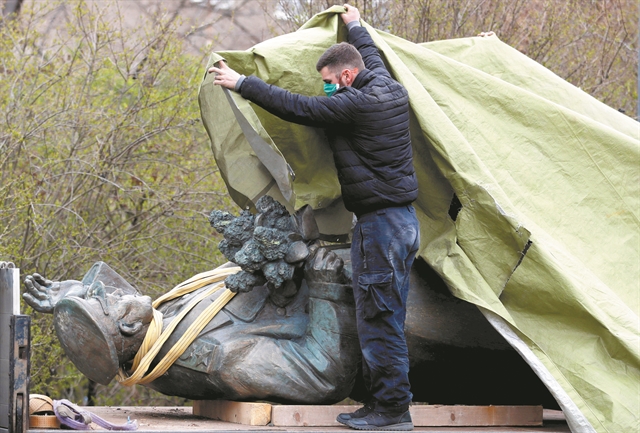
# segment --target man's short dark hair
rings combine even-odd
[[[345,69],[349,69],[358,68],[359,72],[366,68],[365,67],[362,57],[356,48],[350,44],[343,41],[342,43],[336,44],[327,49],[323,55],[319,59],[316,66],[317,72],[321,71],[324,67],[328,67],[330,71],[336,74]]]

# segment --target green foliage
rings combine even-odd
[[[43,28],[57,4],[49,2],[34,2],[34,10],[24,9],[16,19],[2,21],[0,28],[0,199],[0,259],[14,261],[23,274],[38,272],[52,279],[80,279],[95,261],[104,260],[144,293],[155,297],[196,273],[212,268],[225,261],[217,249],[218,241],[206,218],[211,209],[229,209],[232,205],[217,171],[199,115],[197,92],[203,71],[203,58],[184,55],[175,25],[164,24],[124,30],[119,17],[110,18],[81,1],[73,3],[72,13],[55,38],[43,38],[36,29]],[[63,357],[48,316],[34,314],[31,390],[80,402],[90,384]],[[135,404],[146,398],[162,399],[150,390],[133,391],[116,385],[108,390],[102,389],[97,401],[115,404]]]

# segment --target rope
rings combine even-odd
[[[170,291],[153,302],[153,318],[142,344],[134,358],[130,376],[121,368],[116,379],[123,385],[130,386],[137,384],[145,384],[151,382],[165,373],[169,368],[182,354],[202,330],[229,301],[234,297],[235,293],[225,288],[224,279],[228,276],[239,272],[242,268],[236,267],[217,269],[198,274],[175,287]],[[151,363],[183,318],[200,302],[220,289],[224,289],[223,293],[210,305],[203,311],[152,371],[145,377]],[[192,292],[200,288],[214,283],[218,283],[196,297],[162,330],[163,314],[156,309],[163,303]]]
[[[90,424],[94,423],[107,430],[112,431],[116,430],[121,431],[133,431],[138,429],[138,423],[136,419],[132,421],[128,418],[127,422],[121,425],[113,424],[105,420],[93,413],[86,411],[65,399],[53,400],[53,410],[58,422],[58,429],[60,424],[75,430],[93,430]]]

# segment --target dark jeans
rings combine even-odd
[[[407,299],[409,287],[409,272],[419,246],[419,227],[414,208],[409,206],[391,207],[362,215],[355,226],[351,249],[353,273],[353,288],[356,305],[356,313],[358,332],[363,358],[363,372],[365,384],[376,404],[377,410],[384,412],[402,410],[410,404],[412,397],[408,376],[409,367],[408,352],[404,332]]]

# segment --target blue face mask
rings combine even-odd
[[[324,91],[328,97],[330,97],[338,90],[339,86],[339,84],[324,83]]]

